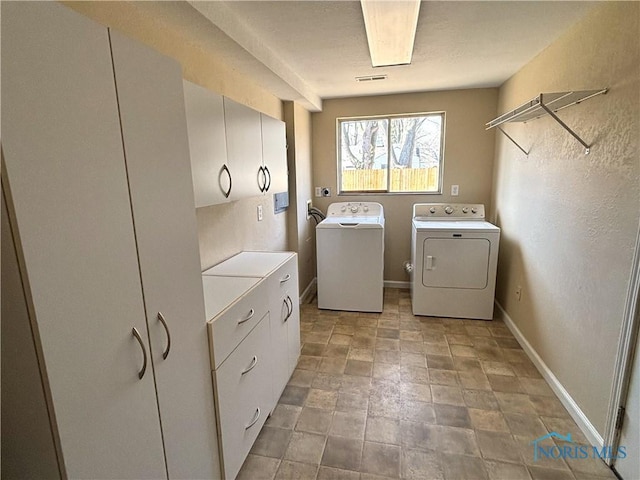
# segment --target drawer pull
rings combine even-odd
[[[281,284],[286,282],[290,280],[292,275],[288,274],[284,276],[280,281]]]
[[[237,324],[239,325],[244,323],[250,320],[254,315],[255,314],[255,310],[252,308],[249,313],[244,319],[240,320],[238,320]]]
[[[260,417],[261,412],[259,406],[256,410],[256,411],[253,418],[249,424],[247,426],[246,424],[245,430],[247,430],[253,426],[258,420]]]
[[[252,360],[250,364],[245,370],[241,372],[241,375],[243,375],[249,372],[257,365],[258,361],[258,360],[257,356],[253,356]]]

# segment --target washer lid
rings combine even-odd
[[[384,218],[379,217],[357,216],[348,216],[344,217],[334,216],[327,218],[317,225],[316,229],[338,229],[342,228],[347,229],[347,228],[356,229],[384,229]]]
[[[500,232],[500,228],[486,221],[473,221],[467,220],[451,221],[417,220],[413,220],[413,224],[417,231],[421,232],[430,231],[446,231],[463,232],[492,233],[490,232],[496,233]]]

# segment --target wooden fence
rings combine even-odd
[[[438,167],[432,167],[428,168],[404,169],[396,168],[392,168],[389,189],[390,192],[414,192],[437,191],[439,178]],[[386,191],[387,187],[387,169],[356,169],[342,171],[342,191]]]

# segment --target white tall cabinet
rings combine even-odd
[[[5,193],[49,415],[49,425],[60,467],[57,476],[74,478],[218,478],[220,474],[203,299],[180,67],[174,62],[53,2],[2,2],[3,189]],[[2,458],[4,462],[27,464],[38,456],[38,451],[22,451],[14,458]],[[29,420],[27,410],[9,413]],[[21,386],[2,384],[3,398],[9,389]]]

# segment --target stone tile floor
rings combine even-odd
[[[324,311],[317,309],[317,304],[301,305],[301,325],[302,353],[297,367],[277,406],[263,428],[238,477],[243,480],[273,479],[368,480],[391,478],[416,479],[592,480],[615,477],[602,461],[589,459],[566,460],[545,458],[534,461],[532,440],[553,431],[563,434],[570,432],[575,443],[587,444],[587,440],[501,320],[481,321],[412,316],[408,290],[386,289],[383,314]],[[547,439],[544,444],[551,447],[555,440]]]

